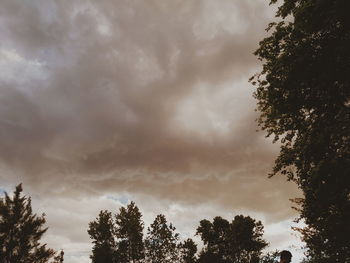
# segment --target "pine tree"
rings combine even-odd
[[[177,244],[179,237],[178,233],[175,233],[175,228],[170,222],[169,226],[166,219],[164,215],[161,214],[156,217],[154,221],[148,229],[147,236],[145,241],[147,262],[152,263],[165,263],[163,262],[171,263],[175,263],[179,262],[179,257],[178,244]]]
[[[119,261],[125,263],[133,262],[134,263],[142,262],[145,256],[144,252],[143,233],[144,224],[142,220],[142,215],[135,203],[131,202],[127,207],[128,208],[121,207],[118,214],[116,216],[116,236],[118,239],[118,253]]]
[[[116,247],[114,235],[115,231],[111,212],[105,211],[100,211],[98,218],[94,221],[89,223],[88,233],[93,240],[94,245],[92,251],[92,255],[89,257],[92,259],[92,263],[112,263],[116,262],[115,257]]]
[[[33,214],[30,197],[22,196],[21,194],[23,190],[20,183],[16,188],[12,199],[6,192],[4,198],[0,198],[0,263],[45,263],[50,261],[55,255],[55,251],[46,247],[46,244],[41,244],[40,241],[43,235],[48,229],[44,227],[45,221],[45,215],[39,216]]]

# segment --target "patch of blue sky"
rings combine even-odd
[[[129,196],[125,195],[116,196],[110,195],[105,196],[107,197],[107,199],[113,200],[119,202],[123,205],[127,205],[130,201],[130,200]]]
[[[5,194],[5,192],[9,192],[5,189],[0,187],[0,195],[2,198]]]

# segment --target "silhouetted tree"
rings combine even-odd
[[[228,253],[230,244],[229,245],[227,237],[230,227],[230,223],[226,220],[220,217],[215,217],[212,224],[209,220],[201,220],[200,225],[197,229],[197,235],[200,235],[203,242],[205,246],[201,253],[200,252],[199,262],[213,262],[222,263],[227,262]]]
[[[205,246],[200,254],[199,262],[203,263],[207,262],[228,263],[254,263],[259,261],[262,249],[266,247],[267,245],[266,241],[262,239],[263,231],[263,226],[260,221],[256,221],[248,216],[238,215],[240,216],[235,216],[234,220],[230,223],[226,220],[220,217],[215,217],[212,224],[209,220],[202,220],[199,227],[197,229],[197,234],[200,235]]]
[[[258,100],[258,108],[261,113],[258,125],[270,135],[274,134],[274,141],[280,141],[282,145],[272,175],[279,173],[285,174],[289,179],[295,181],[305,196],[297,201],[300,217],[308,226],[300,230],[307,245],[309,262],[350,262],[350,136],[350,15],[349,17],[350,1],[346,0],[329,1],[317,0],[310,1],[298,0],[284,0],[277,13],[280,21],[269,24],[270,36],[261,41],[259,49],[255,53],[264,64],[262,72],[250,80],[258,87],[254,95]],[[272,4],[278,0],[272,0]]]
[[[169,226],[166,219],[164,215],[158,215],[154,221],[148,229],[147,236],[145,241],[146,253],[147,262],[152,263],[165,263],[163,262],[171,263],[175,263],[179,262],[179,257],[178,244],[177,244],[179,237],[178,233],[175,233],[175,228],[170,222]]]
[[[4,198],[0,198],[0,263],[45,263],[50,261],[55,255],[54,250],[46,248],[46,244],[40,244],[40,239],[47,230],[44,226],[45,222],[45,215],[38,216],[32,212],[31,200],[30,197],[22,196],[21,194],[23,190],[20,183],[16,188],[12,199],[6,192]]]
[[[114,236],[115,232],[114,225],[111,212],[106,211],[100,211],[98,218],[94,221],[90,222],[89,225],[88,233],[93,241],[92,241],[94,245],[92,251],[92,255],[89,257],[92,259],[92,263],[112,263],[116,262],[116,245]]]
[[[122,207],[120,208],[119,212],[116,216],[116,236],[118,240],[119,247],[118,248],[119,261],[124,263],[134,262],[132,263],[142,262],[145,256],[144,252],[143,233],[144,224],[142,220],[142,215],[135,203],[131,202],[126,208]]]
[[[180,258],[180,262],[183,263],[195,263],[196,261],[197,246],[194,241],[190,238],[187,239],[179,244]]]

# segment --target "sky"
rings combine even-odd
[[[96,218],[100,210],[107,209],[115,213],[133,199],[142,212],[146,227],[151,223],[157,214],[162,213],[173,223],[182,238],[193,237],[200,220],[221,216],[229,220],[238,214],[250,215],[265,225],[265,238],[270,244],[268,250],[289,249],[295,255],[293,263],[301,258],[300,242],[290,227],[297,216],[289,199],[300,195],[297,187],[282,176],[268,177],[280,148],[257,127],[256,101],[253,97],[254,88],[247,80],[261,69],[261,64],[253,54],[266,33],[267,24],[273,20],[276,7],[270,6],[268,0],[101,0],[97,1],[81,0],[0,0],[0,193],[13,191],[16,184],[23,183],[25,194],[32,197],[34,210],[39,214],[45,213],[49,229],[43,241],[56,250],[64,249],[66,263],[88,263],[92,245],[87,233],[88,223]]]

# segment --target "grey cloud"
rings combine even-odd
[[[268,20],[266,8],[263,2],[241,1],[176,1],[166,2],[158,0],[148,1],[19,1],[1,0],[0,20],[1,49],[14,51],[25,61],[37,61],[41,66],[43,78],[33,80],[25,78],[16,72],[21,85],[16,80],[1,79],[0,134],[0,157],[4,165],[20,175],[22,181],[41,192],[62,195],[100,194],[105,192],[126,190],[133,193],[143,193],[169,199],[196,202],[215,200],[226,207],[234,206],[267,211],[273,213],[284,207],[285,203],[276,202],[272,192],[282,199],[295,193],[295,189],[281,190],[266,181],[266,175],[276,152],[256,129],[252,103],[250,112],[235,112],[235,108],[247,109],[246,102],[251,104],[251,100],[232,98],[238,106],[227,102],[221,107],[213,107],[218,115],[230,112],[240,118],[227,118],[227,129],[225,137],[211,123],[189,130],[175,120],[182,102],[189,98],[197,99],[196,87],[204,83],[209,87],[204,96],[209,100],[217,94],[247,79],[257,64],[252,53],[263,33]],[[288,209],[281,212],[276,218],[290,216]],[[210,132],[200,135],[207,127],[211,128]],[[248,84],[243,84],[239,89],[248,89]],[[233,13],[239,20],[229,19]],[[203,106],[202,113],[205,117],[207,109]]]

